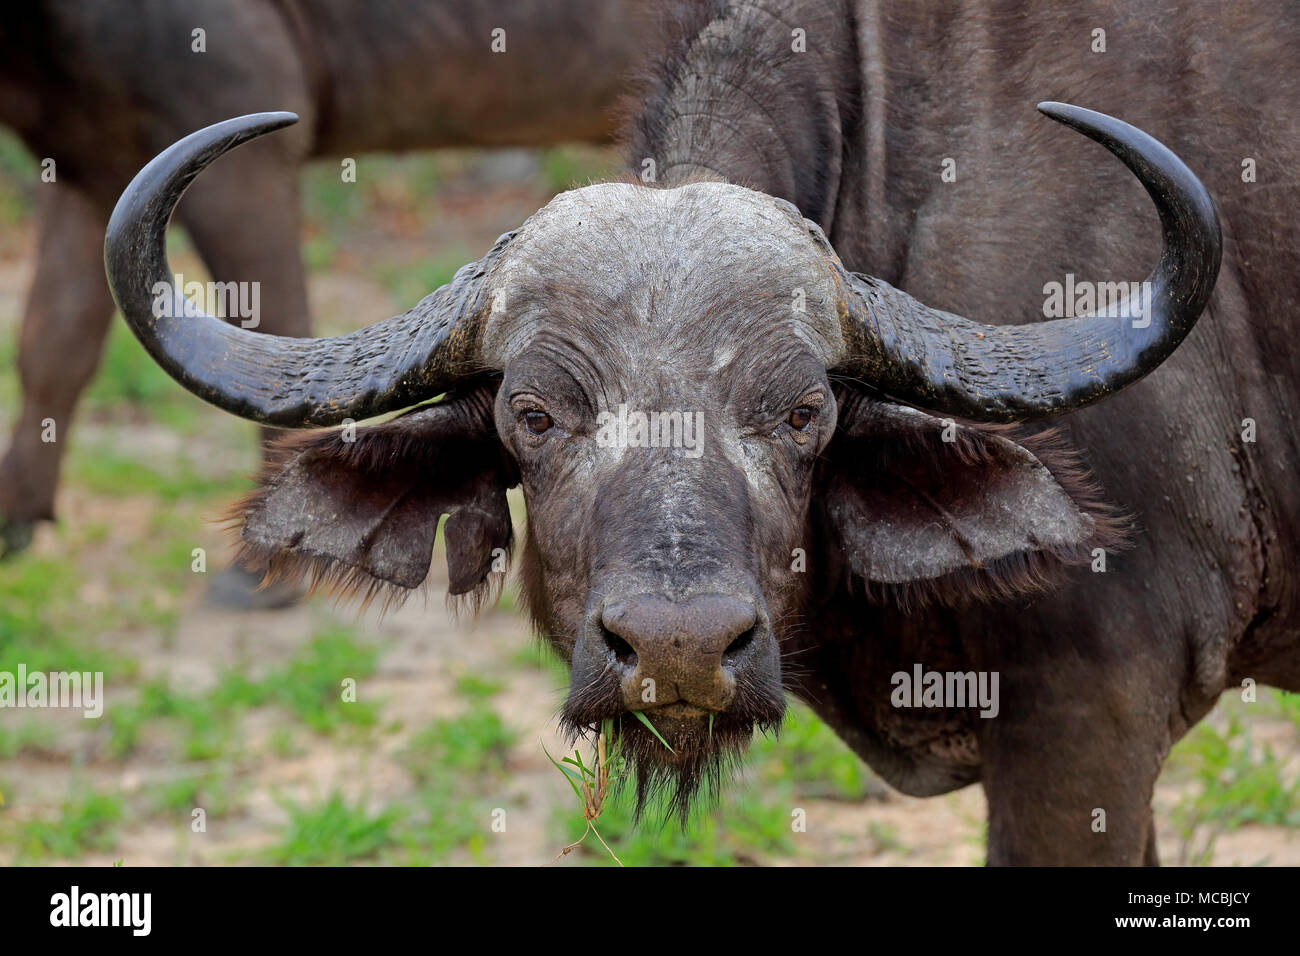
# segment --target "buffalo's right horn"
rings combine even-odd
[[[1039,420],[1084,407],[1138,381],[1169,357],[1190,331],[1209,300],[1221,265],[1221,224],[1206,188],[1174,153],[1143,131],[1104,114],[1060,103],[1042,103],[1039,111],[1095,140],[1123,161],[1145,187],[1159,212],[1165,247],[1147,281],[1150,310],[1138,322],[1134,299],[1093,315],[1014,325],[986,325],[927,306],[876,278],[840,271],[843,290],[841,313],[847,353],[837,366],[895,398],[927,409],[988,422]]]
[[[484,259],[461,268],[450,282],[404,313],[346,335],[329,338],[289,338],[247,331],[197,309],[173,283],[165,249],[166,228],[175,205],[194,178],[215,159],[244,142],[298,121],[293,113],[275,112],[242,116],[201,129],[164,150],[135,177],[117,203],[106,232],[105,263],[110,289],[129,326],[152,357],[185,388],[228,412],[268,425],[290,428],[325,426],[371,417],[431,398],[477,370],[478,332],[487,309],[486,276],[512,234],[504,235]]]

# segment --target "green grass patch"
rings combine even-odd
[[[17,326],[11,331],[0,331],[0,410],[5,411],[0,416],[0,427],[8,428],[12,426],[17,417],[20,401],[21,389],[17,369],[16,360],[18,331]]]
[[[509,728],[496,712],[480,703],[457,717],[436,720],[413,735],[403,753],[403,762],[417,783],[422,784],[439,779],[444,775],[469,772],[478,774],[499,773],[505,770],[509,752],[517,739],[517,734]]]
[[[456,678],[455,686],[457,693],[474,703],[484,703],[501,692],[505,685],[501,682],[488,679],[475,674],[463,674]]]
[[[152,792],[151,809],[157,814],[181,820],[188,824],[192,818],[192,811],[197,808],[203,809],[208,819],[218,819],[228,815],[235,808],[236,798],[228,779],[222,775],[214,772],[185,775],[157,785]]]
[[[0,129],[0,226],[15,227],[35,212],[35,190],[40,184],[40,166],[35,157],[30,154],[20,138],[8,130]]]
[[[29,720],[14,728],[0,727],[0,759],[11,759],[27,754],[50,754],[57,751],[57,738],[53,727],[46,723]]]
[[[780,796],[789,794],[789,788],[779,788],[779,792],[763,792],[753,788],[744,793],[734,784],[718,806],[696,811],[685,833],[675,820],[665,820],[665,808],[659,804],[649,806],[639,824],[634,823],[634,789],[630,781],[614,790],[596,824],[601,835],[626,866],[670,866],[674,865],[729,866],[760,863],[769,858],[790,855],[794,849],[791,812],[795,804]],[[567,801],[553,811],[565,846],[579,839],[585,830],[585,819]],[[613,866],[618,865],[598,842],[589,838],[574,854],[584,863]]]
[[[1300,780],[1287,778],[1281,761],[1268,746],[1255,746],[1249,729],[1238,714],[1230,713],[1227,729],[1221,730],[1208,723],[1201,723],[1178,744],[1174,757],[1180,762],[1191,766],[1194,778],[1200,786],[1199,793],[1180,805],[1175,814],[1183,824],[1212,824],[1222,829],[1232,829],[1248,823],[1295,827],[1300,825]]]
[[[357,642],[349,629],[336,623],[319,635],[290,661],[285,670],[264,680],[262,685],[271,684],[273,701],[283,706],[312,729],[321,732],[331,732],[347,724],[372,728],[378,721],[378,702],[365,696],[363,688],[359,688],[356,701],[344,701],[342,682],[346,677],[358,681],[373,674],[378,656],[376,647]]]
[[[390,861],[404,865],[423,866],[446,861],[455,854],[466,854],[473,862],[486,863],[486,848],[491,829],[493,807],[486,801],[462,793],[454,782],[445,780],[422,788],[413,806],[407,809],[405,819],[399,830],[400,849],[390,854]]]
[[[767,786],[783,780],[795,782],[802,797],[857,801],[867,799],[872,793],[873,776],[866,764],[855,754],[805,705],[792,701],[778,737],[762,737],[755,740],[750,759],[760,785]]]
[[[557,688],[567,687],[569,683],[569,674],[567,665],[555,651],[538,638],[521,644],[510,656],[509,661],[516,666],[549,675]]]
[[[629,778],[614,788],[596,824],[601,835],[626,866],[696,865],[721,866],[750,864],[792,855],[798,848],[794,835],[792,811],[809,800],[830,799],[851,801],[869,799],[874,785],[870,770],[806,706],[793,701],[779,737],[757,737],[743,761],[750,772],[726,785],[718,806],[698,805],[685,834],[675,820],[666,820],[663,804],[649,804],[639,825],[634,825],[634,786]],[[563,803],[555,813],[566,845],[580,838],[586,823],[574,807]],[[583,863],[617,865],[598,843],[589,838],[576,853]],[[901,850],[896,834],[873,834],[879,843]]]
[[[301,178],[301,194],[305,221],[309,229],[333,233],[348,234],[366,228],[373,228],[372,219],[387,207],[405,210],[432,206],[443,179],[441,168],[443,157],[431,153],[390,155],[370,153],[353,157],[356,161],[354,182],[343,181],[341,159],[323,160],[309,165]]]
[[[228,502],[247,490],[247,482],[242,473],[228,468],[208,469],[183,459],[164,463],[144,460],[142,456],[121,450],[110,440],[94,442],[74,442],[69,455],[68,476],[84,489],[96,495],[110,498],[150,495],[167,504],[190,502],[202,508]],[[202,518],[188,515],[185,520],[189,527],[200,525]]]
[[[492,834],[493,811],[504,798],[484,796],[485,790],[504,786],[507,777],[509,753],[519,737],[487,703],[488,694],[479,694],[465,712],[454,717],[437,719],[413,735],[399,757],[417,784],[417,794],[405,808],[400,835],[401,847],[390,855],[390,861],[410,865],[424,865],[444,861],[454,854],[466,855],[475,862],[486,862],[486,845]]]
[[[433,260],[387,262],[376,266],[376,278],[390,293],[400,308],[409,308],[442,286],[450,282],[458,269],[474,257],[459,252],[445,255]]]
[[[76,599],[82,578],[70,563],[54,558],[23,556],[16,560],[0,563],[0,669],[13,670],[20,662],[30,671],[104,671],[106,683],[134,676],[138,667],[134,660],[110,653],[87,641],[84,636],[103,624],[99,612]]]
[[[576,145],[556,146],[546,151],[542,159],[542,174],[548,190],[557,193],[608,179],[615,173],[616,165],[610,153]]]
[[[1280,715],[1298,728],[1300,728],[1300,693],[1294,693],[1283,691],[1276,691],[1274,694],[1277,710]]]
[[[153,414],[164,403],[177,403],[197,413],[197,401],[168,375],[145,351],[123,321],[115,316],[109,332],[100,368],[86,392],[84,401],[93,408],[110,409],[126,402],[145,407]]]
[[[343,682],[347,677],[359,682],[373,673],[378,652],[376,648],[358,643],[346,627],[332,623],[302,648],[282,667],[257,680],[235,670],[225,673],[209,693],[194,695],[179,693],[164,679],[144,684],[134,704],[115,704],[108,712],[110,754],[119,759],[136,750],[145,727],[160,724],[173,731],[177,756],[186,761],[205,761],[224,756],[238,740],[238,719],[243,712],[265,706],[280,706],[312,730],[330,734],[345,726],[372,727],[378,723],[379,702],[364,698],[364,687],[359,686],[356,701],[345,700]]]
[[[397,828],[402,816],[400,808],[390,807],[373,814],[365,808],[363,799],[351,804],[337,790],[321,802],[301,804],[286,800],[280,803],[289,815],[289,820],[279,843],[266,853],[270,861],[282,865],[340,865],[372,858],[381,851],[399,844]]]
[[[39,862],[50,859],[75,859],[87,852],[113,850],[117,844],[116,828],[123,815],[122,801],[117,796],[100,793],[91,793],[86,795],[69,798],[60,805],[56,820],[37,820],[25,822],[18,827],[15,836],[19,860],[26,862]]]
[[[212,696],[191,696],[175,691],[166,680],[155,680],[141,686],[136,704],[114,706],[109,713],[110,752],[114,758],[124,757],[138,746],[141,731],[147,723],[170,725],[177,731],[178,755],[184,760],[199,761],[216,759],[224,754],[235,733],[234,714],[218,706]]]

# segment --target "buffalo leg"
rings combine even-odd
[[[1068,662],[1050,652],[1051,642],[1021,641],[1022,653],[1001,664],[1001,713],[981,723],[982,778],[989,804],[988,857],[989,865],[1138,865],[1155,862],[1151,799],[1168,743],[1168,720],[1153,703],[1161,698],[1157,674],[1149,684],[1134,676],[1134,661],[1127,672],[1110,670],[1100,655],[1072,654]]]
[[[19,335],[18,360],[22,397],[9,448],[0,464],[0,557],[25,547],[37,522],[54,518],[55,493],[74,409],[80,395],[98,367],[114,306],[102,270],[105,219],[81,191],[58,182],[41,186],[43,198],[38,220],[39,240],[35,275],[30,288]]]

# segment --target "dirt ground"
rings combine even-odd
[[[437,555],[428,594],[387,615],[333,609],[328,601],[315,601],[282,611],[238,614],[207,607],[200,574],[177,592],[152,589],[146,570],[123,581],[122,570],[135,567],[158,510],[181,506],[119,488],[107,494],[73,480],[65,484],[59,500],[62,526],[103,528],[93,540],[43,527],[26,559],[75,564],[79,581],[75,601],[89,609],[145,599],[177,612],[174,627],[132,623],[82,635],[88,643],[139,663],[139,672],[109,685],[109,712],[151,679],[166,677],[179,692],[202,697],[233,667],[271,673],[304,648],[323,627],[338,619],[379,650],[374,673],[358,681],[358,697],[382,705],[379,728],[314,734],[273,708],[252,709],[239,723],[239,744],[202,766],[231,793],[228,812],[211,815],[205,833],[192,832],[190,813],[137,812],[150,793],[195,770],[194,762],[180,763],[167,739],[146,729],[134,751],[115,757],[104,748],[104,732],[75,715],[50,714],[59,723],[55,743],[0,761],[1,814],[12,827],[48,817],[73,789],[116,793],[127,808],[111,845],[41,862],[136,866],[249,862],[282,840],[292,807],[337,793],[366,807],[379,808],[421,798],[421,782],[404,756],[419,728],[464,712],[463,680],[468,676],[498,685],[490,703],[515,734],[501,773],[465,774],[463,809],[483,836],[454,849],[439,862],[531,865],[552,862],[565,840],[555,818],[575,809],[574,795],[541,749],[564,752],[553,726],[562,695],[553,669],[530,662],[534,643],[522,615],[510,608],[486,612],[477,622],[457,621],[443,605],[446,571]],[[314,269],[309,286],[322,329],[352,328],[404,308],[391,284],[377,279],[376,263],[480,253],[498,233],[517,224],[547,196],[544,185],[483,184],[454,178],[441,192],[435,220],[404,215],[401,195],[367,235],[341,241],[327,269]],[[771,864],[974,865],[983,861],[984,797],[978,786],[930,800],[904,797],[874,780],[858,800],[826,799],[808,787],[798,798],[808,820],[807,832],[793,834],[788,852],[737,854],[739,861]],[[1207,786],[1192,770],[1173,768],[1162,777],[1156,797],[1161,859],[1217,865],[1300,864],[1300,828],[1252,823],[1203,825],[1190,834],[1174,824],[1175,810]],[[228,446],[123,413],[81,420],[75,442],[108,441],[159,464],[185,456],[217,471],[247,469],[251,453],[229,455]],[[0,336],[14,337],[33,258],[29,228],[0,241]],[[1300,734],[1295,723],[1263,710],[1244,716],[1252,747],[1268,747],[1278,761],[1281,779],[1293,786],[1300,769]],[[224,567],[229,546],[205,514],[193,514],[193,539],[208,549],[210,568]],[[17,860],[19,848],[0,839],[0,863]],[[496,810],[505,810],[504,833],[491,828]],[[6,430],[14,409],[0,407]],[[558,865],[592,859],[575,853]],[[0,712],[0,730],[14,717]]]
[[[517,664],[520,650],[534,645],[519,615],[493,612],[472,623],[459,622],[444,609],[445,569],[437,565],[429,596],[383,617],[371,612],[360,617],[360,630],[385,646],[377,672],[362,684],[361,694],[385,701],[385,717],[411,730],[457,711],[453,681],[467,672],[505,685],[496,701],[499,713],[520,735],[507,760],[507,781],[473,793],[486,833],[493,808],[506,809],[508,830],[493,834],[484,861],[504,866],[551,863],[562,844],[548,822],[554,813],[572,805],[573,796],[541,751],[564,752],[553,725],[562,694],[550,673]],[[246,725],[248,754],[224,769],[247,790],[239,812],[209,823],[206,834],[191,833],[187,815],[168,825],[155,818],[123,826],[116,848],[68,862],[104,866],[124,857],[129,865],[206,865],[246,860],[249,853],[270,846],[287,817],[279,799],[309,800],[336,791],[378,806],[410,795],[414,785],[398,757],[411,736],[403,730],[386,736],[379,747],[306,734],[294,738],[300,751],[287,758],[270,753],[265,743],[277,719],[268,713]],[[976,865],[983,860],[984,795],[977,786],[932,799],[909,798],[880,785],[865,801],[806,800],[808,832],[796,834],[797,856],[761,859],[767,864],[912,865]],[[167,675],[184,688],[198,693],[212,686],[220,669],[234,665],[247,651],[268,668],[308,640],[320,606],[238,615],[205,607],[196,592],[172,640],[144,632],[114,649],[138,656],[146,677]],[[20,778],[25,805],[37,813],[66,794],[70,774],[130,797],[182,772],[165,751],[147,748],[121,761],[24,757],[2,771],[7,779]],[[1218,834],[1208,862],[1212,865],[1300,865],[1300,832],[1286,827],[1247,825]],[[1163,778],[1156,797],[1162,859],[1170,864],[1185,860],[1187,846],[1166,818],[1190,785]],[[1292,774],[1300,760],[1295,726],[1282,721],[1258,721],[1253,727],[1255,739],[1289,755]],[[118,524],[124,540],[105,543],[129,554],[130,524]],[[37,553],[52,547],[43,535]]]

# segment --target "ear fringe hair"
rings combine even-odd
[[[300,552],[292,553],[251,542],[241,537],[246,514],[261,509],[278,475],[300,455],[314,452],[363,471],[382,471],[391,461],[432,460],[427,444],[419,440],[420,429],[412,423],[394,427],[405,415],[391,421],[382,432],[376,427],[357,429],[355,442],[343,442],[341,430],[289,434],[276,439],[267,447],[254,489],[234,502],[218,516],[217,523],[237,546],[234,560],[252,572],[262,573],[261,589],[279,581],[305,581],[309,595],[331,597],[335,606],[355,602],[361,614],[377,601],[381,616],[404,605],[416,593],[427,595],[429,579],[416,588],[406,588],[326,554]],[[467,612],[472,620],[499,601],[513,559],[514,529],[505,545],[507,566],[505,572],[488,573],[478,585],[463,594],[446,593],[446,608],[460,620]],[[420,408],[406,414],[414,415],[426,409]]]
[[[234,560],[250,570],[264,574],[261,587],[284,580],[305,582],[309,595],[330,597],[336,606],[356,602],[358,613],[364,613],[376,601],[381,615],[401,607],[414,593],[426,591],[426,584],[410,589],[376,577],[361,569],[325,555],[286,552],[241,541]]]
[[[972,602],[1009,603],[1036,597],[1060,585],[1071,568],[1089,565],[1097,547],[1111,554],[1129,549],[1135,525],[1133,516],[1110,503],[1077,449],[1068,442],[1059,428],[1052,427],[1032,434],[1022,426],[977,424],[954,419],[958,427],[953,442],[943,442],[931,429],[892,434],[877,443],[875,463],[880,468],[896,458],[922,456],[931,467],[942,467],[955,454],[962,465],[990,464],[993,454],[988,439],[998,437],[1014,442],[1033,454],[1081,511],[1091,519],[1093,527],[1087,538],[1080,542],[1005,555],[978,568],[964,568],[930,579],[896,584],[868,581],[846,569],[845,584],[851,595],[857,584],[864,599],[876,604],[892,604],[907,614],[935,604],[958,609]]]
[[[305,581],[309,595],[330,597],[336,606],[356,602],[358,613],[363,613],[376,601],[381,616],[404,605],[413,595],[420,594],[427,598],[429,579],[413,590],[374,576],[363,569],[324,555],[286,552],[240,540],[234,560],[250,570],[264,574],[261,588],[282,580]],[[490,572],[472,589],[460,594],[446,593],[445,605],[450,613],[459,620],[474,620],[486,609],[495,608],[503,592],[513,559],[513,535],[506,545],[506,571]],[[225,530],[238,535],[238,525],[242,524],[242,513],[223,519],[236,525]]]

